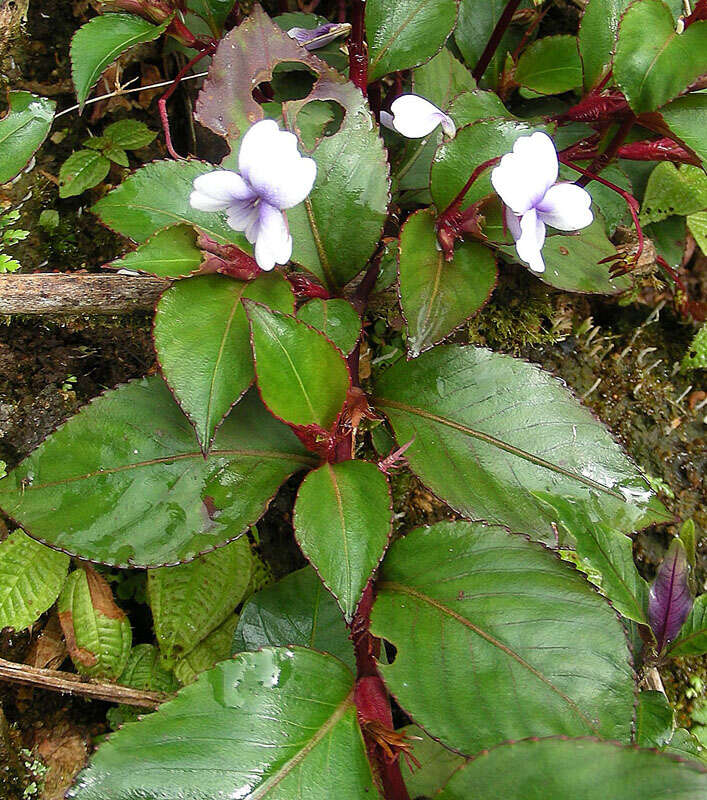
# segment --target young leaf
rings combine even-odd
[[[304,304],[297,312],[297,318],[325,334],[346,356],[355,348],[361,333],[361,319],[351,304],[344,300],[337,298],[326,300],[315,298]]]
[[[78,101],[82,105],[88,97],[91,90],[105,69],[111,64],[124,52],[135,45],[152,41],[160,36],[171,22],[171,17],[159,25],[155,25],[140,17],[130,14],[118,13],[94,17],[77,31],[72,40],[70,52],[72,67],[72,76]]]
[[[616,800],[636,800],[639,786],[640,796],[657,800],[694,800],[707,792],[707,772],[695,763],[684,762],[656,752],[586,739],[549,739],[542,741],[531,741],[510,743],[480,754],[454,773],[442,792],[434,796],[438,800],[466,800],[470,798],[498,797],[504,800],[530,800],[529,787],[537,787],[543,800],[566,800],[569,794],[573,800],[596,800],[597,796]]]
[[[70,574],[59,597],[58,605],[59,617],[69,653],[78,672],[94,678],[118,678],[125,668],[131,650],[132,634],[130,623],[124,613],[115,603],[110,587],[104,578],[89,566],[83,566]]]
[[[157,712],[112,734],[100,748],[67,796],[73,800],[129,800],[138,796],[146,800],[161,800],[178,795],[186,800],[216,797],[285,798],[306,797],[310,800],[380,800],[369,766],[353,700],[353,675],[334,657],[301,648],[268,648],[256,653],[243,653],[203,674],[195,683],[183,689],[173,701],[161,705]]]
[[[437,246],[435,216],[432,209],[425,209],[410,216],[402,229],[400,239],[399,288],[402,311],[407,323],[407,344],[410,355],[415,357],[444,339],[482,308],[489,298],[496,284],[497,273],[495,260],[491,250],[477,242],[465,242],[455,250],[453,261],[447,262]]]
[[[365,23],[369,54],[368,81],[373,82],[389,73],[417,66],[427,61],[440,51],[453,29],[457,18],[458,0],[367,0],[365,11]]]
[[[345,663],[353,670],[355,666],[354,653],[341,612],[333,597],[325,588],[313,568],[307,567],[290,574],[254,595],[243,608],[233,639],[232,652],[255,651],[268,646],[299,645],[334,655]]]
[[[626,97],[632,109],[637,113],[654,111],[684,91],[689,84],[705,72],[705,51],[707,47],[707,21],[696,22],[678,34],[672,13],[663,0],[639,0],[628,7],[621,20],[614,64],[614,78]]]
[[[522,86],[540,94],[551,95],[570,91],[582,84],[582,69],[578,50],[576,37],[567,35],[546,36],[537,40],[526,49],[519,59],[516,67],[515,80]]]
[[[692,607],[693,601],[688,582],[689,568],[683,544],[679,539],[674,539],[658,571],[654,582],[650,590],[648,612],[651,627],[656,638],[658,653],[662,651],[667,644],[676,638]]]
[[[178,687],[178,683],[173,673],[166,668],[161,660],[158,648],[150,644],[140,644],[133,647],[130,653],[125,667],[117,682],[135,689],[169,693],[176,691]]]
[[[177,282],[163,294],[156,308],[154,331],[155,346],[163,374],[181,407],[194,425],[202,449],[206,452],[212,443],[216,429],[230,409],[248,388],[254,379],[253,358],[250,343],[248,322],[241,301],[244,296],[257,300],[272,308],[292,314],[294,308],[294,295],[287,280],[278,272],[262,274],[250,283],[216,275],[208,275]]]
[[[702,161],[703,168],[707,168],[707,143],[704,136],[704,131],[707,124],[707,95],[700,92],[695,92],[676,99],[661,109],[660,113],[664,122],[672,134],[685,146],[699,156]]]
[[[231,646],[235,629],[239,619],[238,614],[232,614],[217,628],[185,655],[176,662],[174,669],[174,673],[179,682],[184,685],[194,682],[199,674],[230,657],[231,653]]]
[[[163,277],[185,277],[199,268],[203,260],[202,254],[196,245],[197,236],[192,225],[178,224],[157,232],[134,250],[106,265],[105,268],[132,270]]]
[[[103,135],[107,139],[115,146],[122,149],[131,150],[139,149],[148,145],[154,140],[157,134],[149,129],[145,123],[131,119],[125,119],[111,124],[105,128]]]
[[[584,503],[598,493],[603,521],[610,525],[620,516],[623,531],[632,531],[653,521],[671,519],[637,469],[616,444],[607,430],[551,375],[525,362],[478,347],[440,346],[410,362],[399,362],[382,375],[375,388],[375,405],[389,417],[399,445],[413,441],[405,454],[411,468],[429,488],[462,514],[473,519],[485,519],[530,533],[535,538],[552,540],[551,526],[557,519],[532,493],[540,490]]]
[[[269,414],[253,392],[242,400],[222,425],[209,456],[204,459],[191,426],[179,410],[162,379],[154,378],[132,381],[97,398],[57,430],[0,483],[0,506],[34,536],[72,554],[120,566],[157,566],[193,559],[196,555],[235,538],[259,518],[282,482],[292,473],[315,463],[293,434]]]
[[[573,736],[592,735],[629,741],[634,700],[633,680],[623,628],[613,611],[580,574],[538,544],[498,527],[466,522],[443,522],[426,529],[418,529],[392,545],[381,569],[370,631],[396,646],[393,664],[378,664],[382,678],[404,710],[438,741],[462,753],[473,753],[511,739],[557,735]]]
[[[272,311],[258,303],[247,300],[244,304],[250,322],[258,388],[264,401],[273,414],[290,423],[303,426],[312,425],[329,430],[341,412],[349,386],[349,376],[346,363],[338,349],[322,334],[293,317]]]
[[[58,596],[65,581],[69,565],[69,558],[64,554],[53,550],[33,540],[20,530],[16,530],[0,543],[0,630],[9,627],[18,632],[30,626],[46,611],[50,608]]]
[[[125,167],[129,167],[129,162],[126,151],[116,146],[110,144],[103,148],[102,152],[105,157],[118,164]]]
[[[252,565],[251,548],[246,536],[201,557],[187,564],[150,570],[148,574],[148,599],[153,618],[155,632],[162,656],[170,664],[189,652],[232,614],[244,595],[250,582]]]
[[[663,748],[673,736],[674,712],[665,694],[659,691],[640,691],[636,717],[636,742],[640,747],[657,748]]]
[[[110,161],[102,153],[89,149],[83,149],[75,152],[63,163],[59,175],[59,195],[63,198],[79,195],[86,190],[95,186],[103,181],[110,169]]]
[[[362,594],[373,572],[383,557],[392,529],[392,502],[387,480],[375,464],[358,460],[350,460],[336,464],[326,464],[307,475],[299,490],[294,512],[295,534],[300,547],[338,603],[344,613],[347,623],[351,621]]]
[[[699,655],[707,653],[707,594],[703,594],[697,597],[691,610],[679,632],[678,637],[669,645],[669,654],[674,657],[683,656]]]
[[[54,101],[23,91],[9,93],[9,108],[6,115],[0,119],[0,184],[8,182],[18,175],[29,162],[50,131],[56,105]]]

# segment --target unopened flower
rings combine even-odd
[[[284,211],[302,202],[311,192],[316,176],[316,164],[313,159],[302,157],[297,148],[298,142],[295,134],[281,131],[273,120],[263,120],[252,125],[243,138],[238,157],[239,171],[218,170],[196,177],[190,199],[191,206],[204,212],[227,210],[227,222],[232,229],[244,232],[249,242],[254,245],[255,260],[262,270],[272,270],[276,264],[286,264],[292,255],[292,241]]]
[[[447,137],[452,138],[456,135],[456,127],[454,122],[448,115],[424,98],[413,94],[406,94],[399,97],[392,103],[390,112],[382,111],[380,115],[380,121],[383,126],[395,131],[408,138],[422,138],[428,135],[440,125]]]
[[[328,23],[314,29],[309,29],[298,27],[293,27],[287,31],[288,36],[294,39],[309,51],[321,48],[341,37],[346,36],[351,32],[351,25],[348,23]]]
[[[521,137],[515,142],[512,153],[505,155],[491,174],[492,185],[505,204],[505,216],[507,225],[515,241],[517,254],[535,272],[545,272],[545,265],[541,252],[545,239],[546,225],[565,231],[575,231],[588,226],[594,220],[591,208],[592,198],[586,190],[572,183],[557,183],[559,168],[557,153],[554,145],[548,134],[537,132],[529,136]]]

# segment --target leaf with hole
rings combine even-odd
[[[325,588],[312,567],[306,567],[290,574],[254,595],[243,608],[233,639],[233,653],[249,650],[254,651],[269,646],[299,645],[334,655],[354,670],[355,664],[353,649],[341,611],[333,597]]]
[[[304,304],[297,312],[297,318],[325,334],[346,356],[354,349],[361,333],[361,319],[351,304],[344,300],[339,298],[327,300],[316,298]]]
[[[246,297],[265,303],[268,307],[290,313],[294,311],[294,296],[289,283],[280,272],[261,273],[252,283],[215,275],[206,275],[177,282],[162,295],[156,309],[154,329],[155,347],[163,375],[183,410],[194,425],[202,449],[206,452],[212,443],[216,429],[230,409],[249,387],[254,378],[253,362],[248,323],[241,300]]]
[[[574,89],[582,84],[582,71],[576,37],[567,35],[546,36],[533,42],[521,55],[516,66],[515,80],[522,86],[544,95],[560,94]]]
[[[24,91],[18,91],[9,93],[9,107],[5,116],[0,119],[0,184],[8,182],[18,175],[29,162],[49,133],[54,116],[55,102]]]
[[[197,682],[181,690],[175,700],[161,705],[157,712],[112,734],[109,740],[100,747],[67,796],[73,800],[128,800],[137,796],[147,800],[165,800],[178,794],[185,800],[219,797],[285,798],[306,797],[310,800],[380,800],[369,766],[353,700],[353,675],[341,662],[331,656],[299,648],[267,648],[257,653],[243,653],[201,675]]]
[[[347,622],[351,621],[364,589],[386,550],[392,530],[392,502],[387,480],[375,464],[359,460],[350,460],[335,464],[326,464],[308,474],[300,487],[294,509],[295,536],[304,554],[312,564],[327,588],[331,591],[345,615]]]
[[[532,494],[539,491],[585,503],[598,494],[604,522],[611,525],[618,518],[629,532],[658,520],[671,519],[640,473],[601,424],[567,390],[555,377],[524,361],[479,348],[448,345],[435,348],[410,362],[398,362],[382,375],[375,387],[375,406],[388,416],[400,445],[414,440],[405,454],[411,468],[428,487],[458,512],[472,519],[485,519],[523,531],[541,540],[554,541],[552,526],[558,518]]]
[[[22,530],[16,530],[0,543],[0,630],[8,627],[18,632],[27,628],[39,619],[42,614],[50,608],[60,593],[68,572],[69,560],[67,556],[31,539]]]
[[[392,545],[381,569],[371,621],[371,632],[396,646],[393,664],[378,664],[383,681],[404,710],[434,738],[461,753],[474,753],[512,739],[558,735],[572,736],[593,735],[625,741],[630,739],[634,700],[633,676],[623,628],[609,604],[586,582],[585,577],[538,544],[499,527],[463,522],[444,522],[411,533]]]
[[[104,266],[111,269],[122,269],[141,272],[152,275],[171,278],[184,277],[199,269],[203,260],[202,253],[197,246],[197,235],[192,225],[178,224],[159,231],[134,250]]]
[[[0,482],[0,507],[34,537],[72,554],[118,566],[155,566],[193,559],[197,554],[236,538],[260,517],[280,485],[292,474],[315,463],[291,432],[268,413],[254,392],[243,399],[223,423],[208,457],[203,456],[191,425],[180,411],[163,381],[155,377],[132,381],[93,400],[45,441]]]
[[[443,340],[481,309],[487,302],[496,284],[497,274],[495,259],[491,251],[478,242],[468,241],[455,249],[453,261],[446,261],[442,252],[438,249],[434,214],[430,208],[418,212],[409,217],[402,230],[400,239],[399,288],[402,312],[407,323],[407,343],[409,354],[414,357]]]

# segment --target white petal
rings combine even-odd
[[[259,162],[275,145],[278,135],[282,133],[274,120],[265,119],[253,124],[248,130],[242,139],[239,151],[239,170],[245,179],[249,180],[250,165]],[[296,150],[296,138],[294,148]]]
[[[236,201],[229,206],[227,213],[227,221],[229,226],[236,231],[246,231],[258,218],[258,207],[251,201]]]
[[[558,159],[552,140],[543,132],[537,132],[528,137],[520,137],[514,144],[513,151],[502,158],[500,164],[491,172],[491,181],[494,188],[506,205],[516,213],[522,215],[540,201],[551,186],[555,183],[558,173]]]
[[[261,203],[259,210],[259,226],[255,250],[256,261],[261,269],[268,271],[273,269],[276,264],[286,264],[290,259],[292,252],[292,241],[284,214],[276,208],[266,203]]]
[[[391,108],[394,129],[407,138],[422,138],[428,135],[442,123],[446,132],[454,129],[454,124],[450,117],[430,102],[423,98],[412,94],[407,94],[399,97],[392,103]]]
[[[217,170],[195,177],[193,184],[195,192],[219,201],[230,203],[235,199],[240,200],[253,198],[253,192],[238,172],[223,170]]]
[[[202,193],[195,190],[190,194],[189,201],[191,207],[201,211],[212,212],[225,209],[234,201],[231,199],[223,200],[217,199]]]
[[[593,215],[591,208],[592,199],[590,194],[583,188],[571,183],[558,183],[549,189],[537,207],[539,217],[547,224],[562,231],[575,231],[586,227],[592,223]]]
[[[540,273],[545,272],[545,266],[541,252],[545,239],[545,224],[539,219],[535,209],[531,209],[522,216],[520,223],[521,235],[516,242],[516,250],[519,257],[530,266],[533,271]]]
[[[516,242],[522,236],[521,224],[521,217],[513,212],[509,207],[505,207],[505,219],[507,227]]]

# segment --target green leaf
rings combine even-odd
[[[104,137],[117,147],[128,150],[135,150],[146,146],[154,140],[157,134],[149,129],[145,123],[131,119],[126,119],[110,124],[104,131]]]
[[[410,355],[414,357],[443,340],[483,307],[494,289],[497,277],[495,258],[489,249],[477,242],[465,242],[455,250],[453,261],[447,262],[437,245],[434,213],[430,208],[409,216],[401,232],[400,245],[399,280],[401,307],[407,326],[407,344]]]
[[[682,370],[707,369],[707,326],[703,325],[697,333],[692,341],[690,346],[682,361]]]
[[[208,24],[211,31],[216,37],[220,37],[223,33],[227,18],[236,3],[236,0],[188,0],[187,6],[190,11],[200,17]]]
[[[243,653],[200,676],[196,683],[184,688],[173,701],[161,705],[157,712],[112,734],[100,748],[67,796],[76,800],[130,800],[138,796],[144,800],[167,800],[178,795],[181,800],[201,800],[218,797],[281,798],[306,797],[310,800],[380,800],[366,756],[353,699],[353,675],[334,657],[300,648],[268,648],[257,653]]]
[[[598,84],[608,73],[612,65],[621,16],[633,0],[589,0],[582,15],[578,38],[578,43],[584,75],[584,87],[588,91]]]
[[[148,599],[153,618],[155,632],[161,652],[166,662],[171,663],[189,652],[232,614],[244,595],[250,582],[252,567],[250,544],[245,536],[221,548],[198,557],[190,563],[150,570],[148,574]]]
[[[704,131],[707,124],[707,94],[696,92],[676,99],[661,109],[660,113],[671,134],[675,137],[684,145],[698,155],[702,162],[703,167],[707,169],[707,143],[705,142]]]
[[[299,490],[294,512],[295,536],[304,554],[314,567],[327,588],[331,591],[345,615],[347,622],[351,621],[362,594],[373,572],[380,562],[387,547],[392,530],[392,502],[387,480],[375,464],[358,460],[351,460],[335,464],[328,463],[307,475]]]
[[[670,656],[677,657],[707,654],[707,594],[703,594],[697,597],[691,610],[677,637],[669,646],[668,652]]]
[[[655,167],[649,178],[643,199],[640,216],[642,223],[655,223],[673,215],[686,216],[701,211],[707,207],[707,176],[701,168],[690,165],[678,166],[668,162],[664,162]]]
[[[479,523],[445,522],[412,532],[392,545],[381,569],[371,621],[371,632],[396,646],[393,664],[379,664],[380,675],[403,709],[437,740],[461,753],[473,753],[511,739],[557,735],[575,736],[590,735],[629,741],[634,702],[633,676],[624,631],[615,613],[578,572],[538,544],[502,528]]]
[[[9,93],[9,108],[7,113],[0,121],[0,184],[8,182],[18,175],[29,162],[50,131],[56,105],[54,101],[22,91]]]
[[[108,145],[102,151],[103,155],[115,163],[125,167],[129,167],[129,162],[126,151],[116,146]]]
[[[707,252],[707,211],[700,211],[688,216],[687,221],[687,225],[702,253]]]
[[[104,266],[113,269],[127,269],[163,277],[185,277],[199,268],[203,260],[202,254],[196,245],[197,239],[196,233],[191,225],[177,224],[159,231],[134,250]]]
[[[342,409],[350,383],[346,363],[339,350],[321,333],[293,317],[272,311],[260,304],[246,300],[246,312],[250,322],[258,388],[265,403],[273,414],[290,423],[303,426],[314,425],[329,431]]]
[[[162,295],[156,309],[154,331],[155,347],[163,375],[181,407],[194,426],[202,449],[206,452],[212,443],[216,429],[230,409],[246,391],[254,379],[253,358],[250,343],[248,322],[241,301],[244,296],[257,300],[272,308],[292,313],[294,309],[294,295],[286,278],[280,272],[262,273],[252,283],[215,275],[206,275],[177,282]]]
[[[599,573],[602,591],[621,615],[647,626],[648,584],[638,573],[633,558],[632,540],[601,520],[602,514],[597,501],[585,504],[581,508],[570,500],[536,492],[537,499],[544,500],[556,512],[559,522],[570,534],[574,540],[578,557]]]
[[[677,728],[674,733],[670,741],[669,745],[664,748],[664,752],[674,754],[685,759],[705,762],[704,750],[696,736],[684,728]]]
[[[532,493],[540,491],[585,502],[598,493],[607,525],[619,517],[630,532],[655,520],[669,521],[669,514],[655,498],[646,481],[603,426],[553,376],[524,361],[481,348],[443,345],[410,362],[398,362],[382,375],[375,388],[375,405],[388,416],[400,445],[414,440],[405,454],[411,468],[431,490],[464,516],[500,523],[547,541],[555,540],[551,526],[558,520]]]
[[[681,93],[697,78],[706,71],[704,52],[707,48],[707,21],[694,22],[681,34],[677,33],[674,19],[669,7],[661,0],[639,0],[628,7],[621,20],[613,72],[616,82],[626,97],[632,109],[637,113],[654,111]]]
[[[0,543],[0,630],[9,627],[18,632],[32,625],[43,613],[49,609],[57,598],[66,578],[70,559],[64,554],[53,550],[33,540],[20,530],[16,530]]]
[[[297,312],[298,319],[319,330],[346,355],[352,351],[359,339],[361,332],[361,319],[351,304],[342,299],[324,300],[316,297],[303,305]]]
[[[158,648],[150,644],[140,644],[133,647],[130,653],[125,668],[117,681],[122,685],[141,690],[170,693],[176,691],[178,687],[178,683],[173,673],[165,667],[161,661]]]
[[[73,37],[70,50],[72,69],[72,76],[78,101],[82,106],[104,70],[109,66],[124,52],[135,45],[155,40],[164,32],[171,21],[171,17],[158,26],[132,14],[116,13],[95,17],[81,27]]]
[[[224,622],[184,656],[177,661],[174,669],[175,675],[181,684],[185,685],[194,682],[200,673],[210,669],[218,663],[230,657],[231,653],[231,646],[235,629],[239,619],[238,614],[232,614]]]
[[[682,266],[687,234],[686,217],[678,215],[672,215],[658,222],[643,226],[644,233],[654,244],[657,255],[662,256],[674,269],[678,269]]]
[[[452,53],[448,48],[443,47],[441,51],[425,64],[415,69],[412,76],[414,93],[425,98],[442,110],[447,110],[455,98],[462,93],[470,92],[476,89],[476,83],[470,72]]]
[[[513,115],[507,110],[498,95],[491,91],[483,91],[478,89],[470,92],[464,92],[455,97],[449,108],[449,113],[458,127],[462,127],[482,119],[505,117],[512,119]]]
[[[518,61],[514,77],[518,84],[541,94],[547,95],[560,94],[582,85],[582,70],[576,37],[567,35],[558,35],[545,37],[535,41],[525,50]]]
[[[102,153],[87,149],[83,149],[73,153],[62,165],[59,175],[59,196],[64,198],[78,195],[102,182],[109,172],[110,162]]]
[[[685,763],[653,751],[619,746],[614,743],[580,739],[573,740],[550,739],[543,741],[533,741],[510,743],[478,755],[454,774],[436,800],[468,800],[472,797],[497,797],[506,800],[530,800],[529,789],[544,800],[564,800],[570,792],[571,800],[595,800],[598,796],[617,800],[636,800],[637,796],[659,800],[694,800],[707,792],[707,772],[693,763]]]
[[[246,650],[255,651],[268,646],[299,645],[334,655],[354,670],[355,664],[353,649],[342,614],[333,597],[325,588],[312,567],[307,567],[290,574],[254,595],[243,608],[233,639],[232,653]]]
[[[83,566],[69,575],[59,597],[58,604],[59,617],[69,653],[77,670],[88,677],[117,679],[125,669],[131,649],[132,635],[130,623],[122,610],[115,604],[110,587],[104,578],[89,566]]]
[[[191,559],[200,553],[238,537],[262,515],[281,483],[294,472],[314,462],[288,428],[271,417],[253,392],[242,400],[223,424],[207,459],[203,457],[189,422],[181,413],[163,381],[157,377],[130,382],[95,399],[61,427],[0,482],[0,506],[30,534],[72,554],[118,566],[157,566]]]
[[[588,190],[592,197],[594,207],[599,209],[604,222],[605,230],[608,236],[612,236],[619,225],[632,224],[627,204],[623,198],[616,192],[597,182],[593,182]],[[632,182],[626,173],[616,164],[612,164],[602,170],[602,177],[631,194],[633,190]],[[564,165],[560,165],[560,180],[574,182],[580,178],[580,173]]]
[[[377,80],[389,73],[415,67],[429,60],[440,51],[453,29],[457,19],[458,0],[367,0],[365,11],[365,23],[369,57],[368,77],[369,83]]]
[[[663,748],[673,736],[674,712],[665,694],[659,691],[640,691],[636,716],[636,742],[640,747],[655,748]]]
[[[219,244],[234,244],[250,254],[252,250],[244,235],[233,230],[228,226],[224,212],[204,212],[191,208],[189,199],[195,177],[215,169],[212,165],[194,160],[164,160],[150,163],[132,173],[123,183],[96,203],[91,209],[109,228],[138,242],[144,242],[162,229],[181,223],[191,224]]]
[[[423,729],[415,725],[408,725],[399,731],[409,737],[412,748],[412,754],[421,766],[407,771],[402,767],[403,758],[400,759],[406,787],[411,797],[432,797],[447,781],[456,770],[463,765],[466,759],[462,756],[446,748],[428,736]]]

